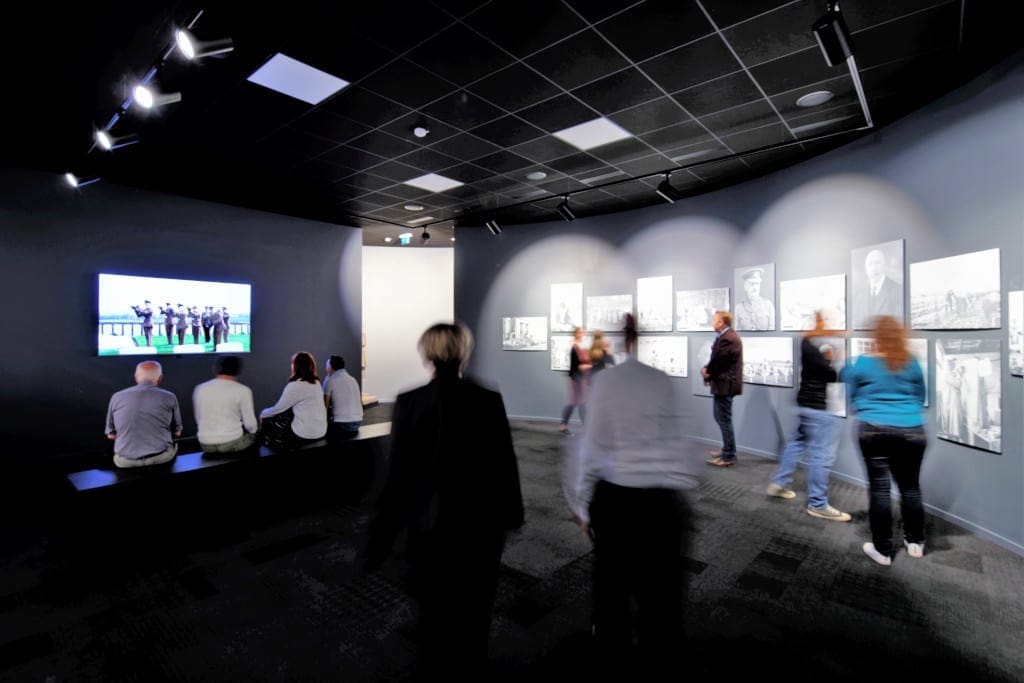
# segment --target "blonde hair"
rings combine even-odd
[[[438,323],[427,329],[421,336],[418,343],[418,348],[423,358],[436,366],[447,365],[457,365],[460,371],[464,369],[468,363],[474,344],[473,336],[469,329],[458,323]]]
[[[604,342],[604,335],[602,331],[598,330],[593,333],[591,349],[590,350],[590,358],[592,362],[596,361],[600,361],[606,352]]]
[[[879,316],[874,320],[875,346],[875,353],[882,358],[891,372],[896,372],[905,366],[910,358],[910,352],[908,348],[905,328],[893,316]]]
[[[733,318],[732,314],[728,311],[722,310],[718,310],[713,314],[720,317],[726,326],[731,327],[733,323]]]

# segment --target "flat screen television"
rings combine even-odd
[[[214,353],[248,353],[251,345],[251,284],[162,278],[114,274],[98,274],[98,311],[97,350],[99,356],[130,355],[168,355]]]

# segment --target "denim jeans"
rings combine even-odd
[[[923,427],[903,428],[861,423],[858,437],[869,480],[869,518],[873,542],[877,551],[883,555],[892,556],[892,543],[891,478],[895,480],[900,492],[904,534],[906,541],[910,543],[924,543],[924,514],[919,481],[919,475],[926,444],[926,437]]]
[[[778,467],[772,481],[782,487],[788,488],[792,481],[793,476],[802,455],[806,454],[808,502],[808,507],[822,509],[829,505],[827,496],[829,469],[835,460],[837,439],[841,425],[841,418],[822,410],[804,407],[798,407],[799,425],[780,456]]]
[[[736,460],[736,449],[734,433],[732,423],[732,408],[733,396],[713,395],[713,412],[714,418],[721,430],[723,443],[721,459],[727,461]]]

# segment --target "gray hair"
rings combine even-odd
[[[146,381],[157,382],[162,376],[162,366],[158,361],[142,361],[136,366],[134,378],[137,382]]]
[[[474,344],[473,336],[469,329],[461,324],[438,323],[427,329],[419,339],[418,347],[424,359],[436,365],[458,365],[460,371],[464,369],[468,363]]]

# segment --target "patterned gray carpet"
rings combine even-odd
[[[151,501],[125,496],[104,507],[101,516],[79,507],[74,519],[42,524],[7,518],[0,541],[0,678],[7,680],[409,680],[414,666],[413,608],[397,560],[375,574],[356,576],[352,564],[370,512],[366,501],[285,496],[275,502],[260,490],[257,504],[242,509],[204,492],[175,489],[165,498]],[[774,462],[741,454],[739,466],[725,470],[709,467],[705,482],[691,497],[694,512],[688,561],[687,641],[679,644],[679,679],[720,682],[743,676],[815,681],[908,680],[928,676],[974,680],[1024,681],[1020,635],[1024,630],[1024,560],[941,520],[930,521],[925,558],[915,561],[900,552],[890,569],[874,565],[859,550],[868,537],[865,492],[845,483],[832,483],[832,504],[855,515],[851,525],[814,519],[803,513],[803,494],[788,502],[763,496]],[[594,674],[589,624],[591,548],[570,520],[562,495],[559,465],[565,441],[550,423],[516,422],[514,434],[527,510],[527,525],[508,542],[492,632],[494,680],[544,680]],[[386,420],[387,405],[372,413]]]

